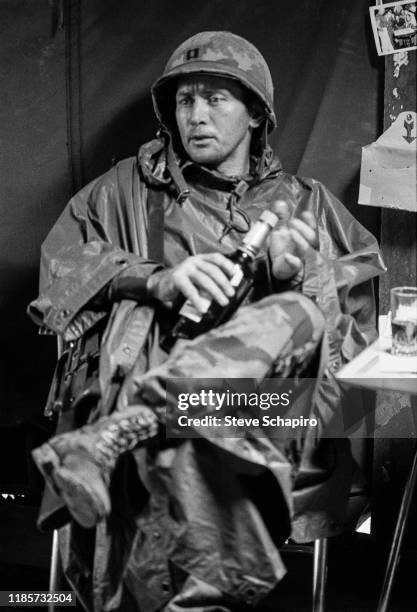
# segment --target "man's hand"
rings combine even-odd
[[[234,265],[230,260],[220,253],[212,253],[208,254],[201,254],[189,257],[175,267],[156,272],[149,277],[147,284],[147,290],[150,296],[164,303],[170,303],[181,294],[191,301],[196,308],[202,313],[206,311],[206,299],[214,300],[223,306],[227,305],[230,297],[234,295],[235,291],[229,280],[234,270]]]
[[[290,220],[290,215],[288,207],[284,201],[279,201],[272,210],[278,215],[280,222],[278,228],[271,233],[269,245],[269,252],[272,264],[272,273],[277,280],[288,280],[298,275],[302,275],[305,260],[308,250],[318,248],[318,241],[317,224],[313,213],[309,211],[303,212],[300,219],[296,218]]]

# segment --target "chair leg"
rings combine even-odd
[[[400,557],[400,552],[406,526],[417,480],[417,445],[416,447],[410,472],[404,490],[393,538],[388,561],[383,585],[381,591],[377,609],[378,612],[385,612],[387,611],[396,571]]]
[[[55,592],[60,590],[60,564],[59,551],[58,530],[53,530],[53,536],[51,552],[51,561],[49,579],[49,592]],[[63,349],[63,340],[61,336],[57,336],[57,352],[58,358],[62,355]],[[51,602],[48,606],[48,612],[55,612],[55,605]]]
[[[327,538],[317,539],[314,542],[314,556],[313,579],[313,601],[312,612],[324,612],[325,602],[325,593],[327,573],[327,544],[328,546]]]
[[[59,588],[59,554],[58,531],[54,529],[53,534],[51,556],[51,560],[49,580],[49,592],[56,592]],[[48,606],[48,612],[55,612],[55,606],[52,602]]]

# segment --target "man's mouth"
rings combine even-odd
[[[195,135],[191,135],[189,139],[190,141],[198,144],[202,144],[206,143],[214,138],[213,136],[204,134],[193,134]]]

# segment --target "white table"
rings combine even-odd
[[[379,316],[380,337],[371,345],[338,371],[335,376],[341,383],[356,386],[377,390],[398,391],[417,395],[417,357],[391,356],[390,351],[391,344],[390,321],[387,315]]]
[[[386,316],[380,316],[379,320],[380,338],[336,373],[336,378],[343,384],[377,390],[388,391],[398,391],[417,396],[417,357],[399,357],[390,355],[391,339],[390,319]],[[383,585],[381,591],[377,611],[382,612],[387,611],[405,529],[417,480],[417,446],[414,456],[407,481],[404,490],[390,551]]]

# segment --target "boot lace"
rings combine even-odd
[[[108,467],[112,467],[115,463],[118,457],[123,453],[134,449],[140,442],[144,441],[157,434],[159,425],[156,415],[149,411],[148,415],[144,413],[136,416],[123,418],[116,422],[109,423],[99,435],[96,447],[101,454],[105,463]]]

